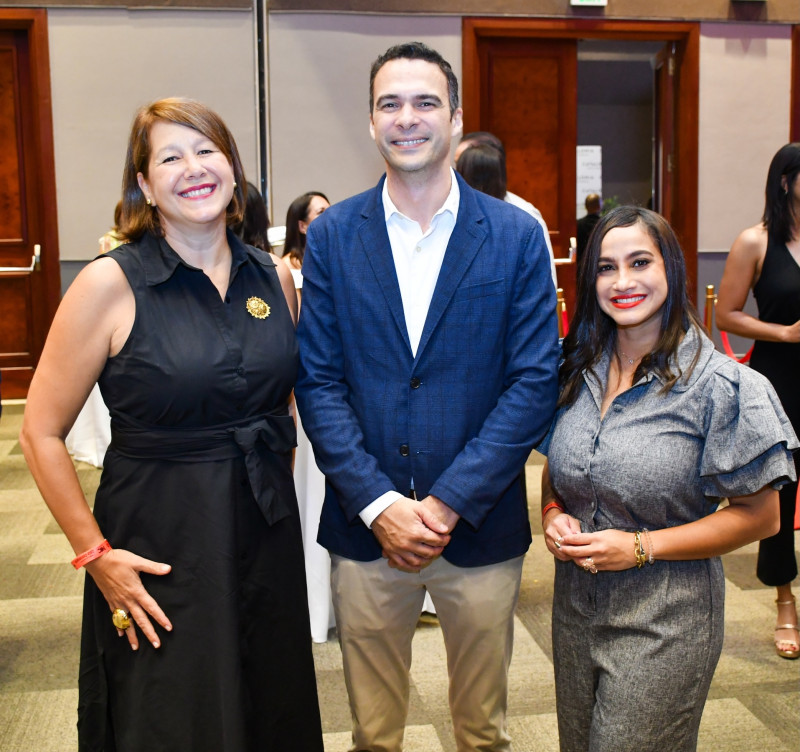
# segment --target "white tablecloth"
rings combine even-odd
[[[68,451],[73,455],[75,459],[89,463],[97,467],[102,467],[105,453],[110,442],[110,417],[109,412],[101,396],[98,385],[95,384],[84,406],[81,410],[71,430],[65,440]]]
[[[310,442],[303,429],[300,417],[296,412],[297,430],[297,447],[295,452],[294,477],[302,527],[308,596],[308,601],[312,638],[315,643],[327,642],[328,630],[336,624],[332,604],[330,582],[331,559],[328,551],[316,542],[320,516],[325,492],[325,477],[317,467]]]

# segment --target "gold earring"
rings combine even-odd
[[[236,181],[233,182],[233,187],[234,189],[238,187],[238,185]]]
[[[146,204],[149,206],[153,205],[152,204],[152,202],[150,198],[148,196],[146,199]]]

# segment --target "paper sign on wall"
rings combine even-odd
[[[598,145],[583,145],[576,148],[576,217],[580,218],[586,214],[585,203],[586,196],[591,193],[598,193],[602,198],[602,147]]]

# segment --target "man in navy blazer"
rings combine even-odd
[[[298,331],[302,364],[296,390],[299,411],[327,483],[318,541],[332,553],[332,588],[346,681],[354,722],[352,751],[400,752],[408,704],[411,643],[426,589],[434,600],[445,640],[450,678],[450,703],[458,750],[511,750],[506,726],[507,681],[523,558],[532,538],[520,476],[528,455],[549,427],[557,397],[557,326],[548,252],[539,223],[521,210],[469,188],[450,168],[451,142],[462,130],[457,81],[449,64],[435,51],[416,41],[391,48],[373,63],[370,81],[370,131],[386,163],[386,175],[375,188],[331,207],[309,227],[304,265],[303,305]]]

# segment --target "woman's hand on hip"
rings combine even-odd
[[[139,574],[141,572],[154,575],[167,575],[171,570],[170,565],[149,560],[123,549],[116,548],[85,566],[87,570],[103,594],[109,606],[111,614],[118,609],[124,610],[130,618],[131,626],[124,630],[117,630],[120,636],[126,635],[133,651],[139,647],[136,625],[140,628],[144,636],[156,648],[160,647],[161,642],[150,620],[151,616],[161,627],[168,631],[172,631],[172,624],[154,599],[143,586]]]

